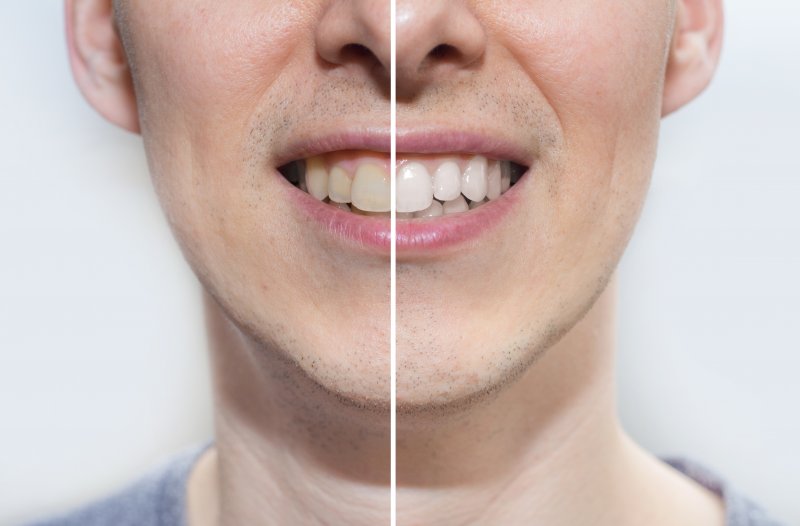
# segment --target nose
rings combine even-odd
[[[397,93],[399,99],[411,99],[428,85],[451,77],[479,62],[485,53],[487,38],[484,28],[463,0],[397,0],[396,14],[397,62]]]
[[[390,0],[340,0],[331,2],[316,28],[315,41],[318,55],[331,66],[343,68],[356,75],[365,75],[377,82],[381,88],[388,92],[391,65],[390,26]]]

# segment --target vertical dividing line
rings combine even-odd
[[[397,526],[397,457],[396,450],[397,440],[396,409],[397,405],[396,392],[397,363],[396,332],[396,221],[396,160],[397,156],[396,129],[396,72],[396,0],[390,0],[390,49],[391,53],[390,68],[390,138],[391,142],[390,151],[390,184],[391,206],[390,219],[391,233],[390,268],[390,442],[390,526]]]

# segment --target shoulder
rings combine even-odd
[[[27,526],[181,526],[185,525],[185,496],[187,479],[194,463],[207,446],[194,447],[172,458],[149,474],[123,490],[65,515],[31,523]]]
[[[714,472],[698,463],[684,458],[666,458],[662,460],[675,469],[722,497],[726,512],[726,521],[725,526],[783,526],[783,524],[771,518],[762,508],[746,497],[741,494]]]

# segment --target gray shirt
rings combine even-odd
[[[186,486],[189,474],[195,462],[209,445],[194,448],[178,456],[149,475],[123,491],[62,517],[34,523],[29,526],[186,526]],[[666,463],[722,497],[726,508],[726,526],[781,526],[781,524],[769,518],[762,509],[738,493],[711,471],[697,464],[684,459],[665,459]]]

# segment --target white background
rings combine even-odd
[[[151,189],[139,138],[113,129],[90,110],[75,88],[67,67],[60,0],[0,3],[0,337],[0,524],[15,524],[31,516],[67,508],[124,485],[175,451],[211,437],[210,396],[198,286],[171,239]],[[659,455],[687,455],[714,468],[788,524],[800,524],[800,334],[800,88],[800,5],[792,0],[728,1],[727,38],[718,77],[705,96],[664,122],[660,154],[648,204],[622,267],[619,325],[619,397],[622,420],[635,438]]]

